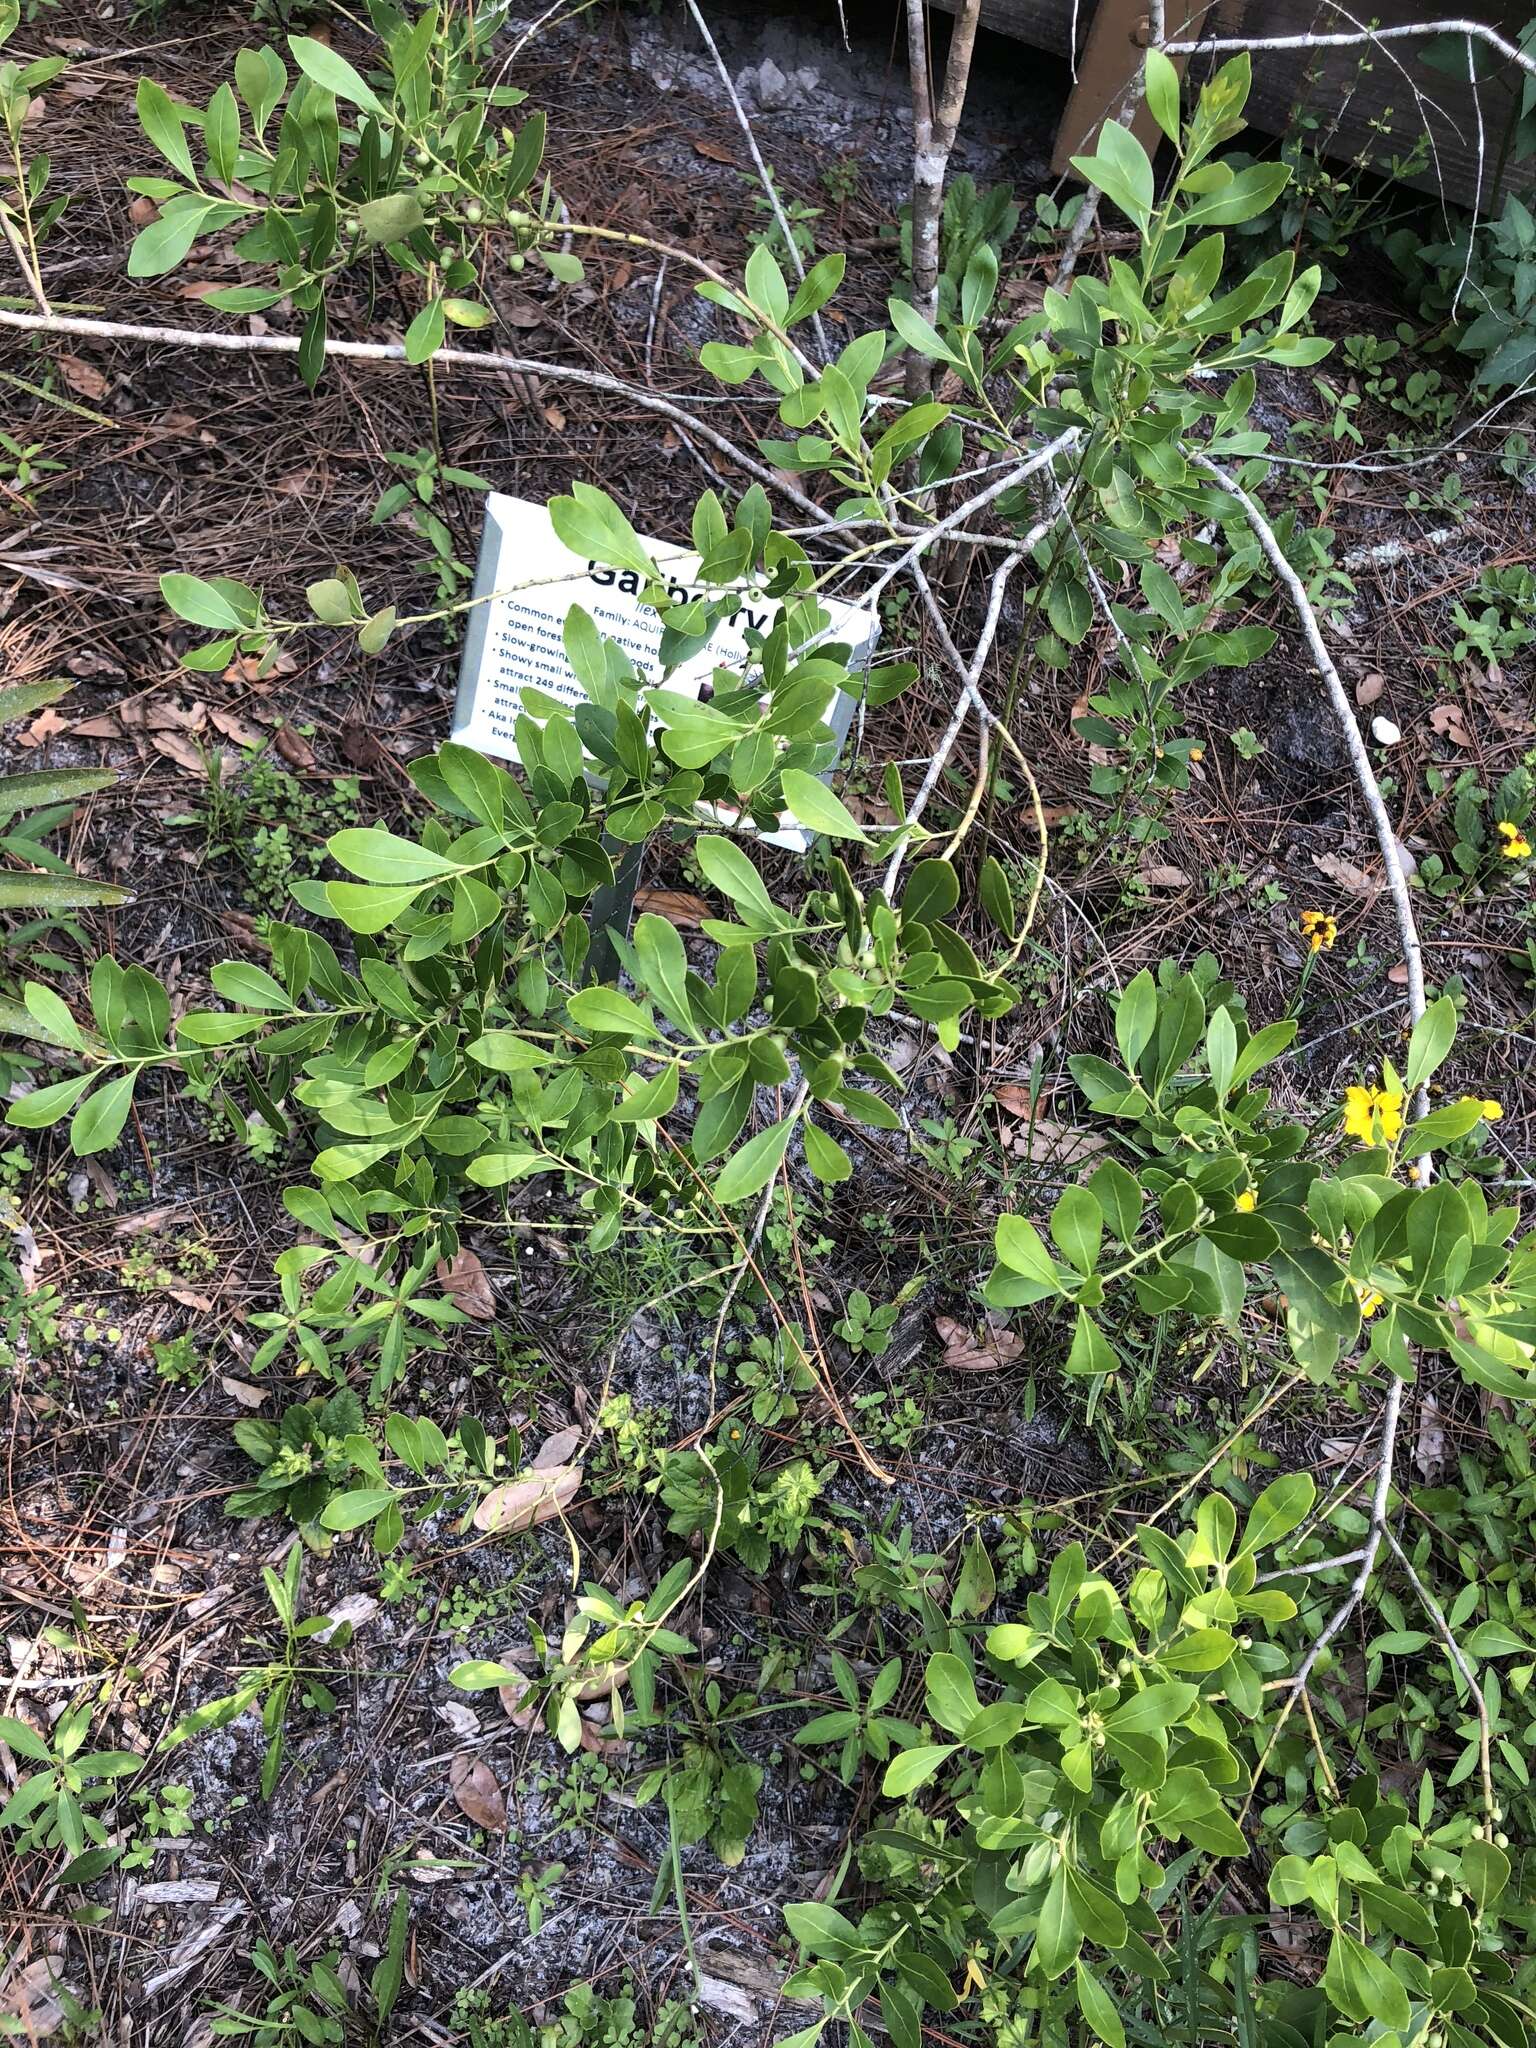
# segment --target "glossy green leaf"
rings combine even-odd
[[[714,1185],[714,1196],[725,1207],[760,1193],[777,1171],[785,1155],[797,1119],[788,1117],[760,1132],[733,1154],[721,1171]]]
[[[797,821],[812,831],[826,837],[868,843],[868,836],[835,793],[816,777],[800,770],[784,769],[782,777],[782,786],[786,803]]]
[[[288,47],[300,70],[315,83],[338,99],[381,117],[385,116],[386,110],[377,96],[351,64],[329,45],[307,36],[295,34],[288,37]]]

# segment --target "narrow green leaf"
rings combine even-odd
[[[296,62],[305,75],[337,98],[381,117],[386,117],[386,110],[373,91],[348,61],[328,45],[303,35],[289,35],[287,43]]]
[[[790,1116],[754,1136],[729,1159],[715,1182],[714,1195],[723,1207],[745,1200],[760,1192],[774,1175],[784,1157],[796,1120]]]
[[[85,1099],[76,1110],[71,1126],[71,1146],[79,1157],[105,1150],[115,1144],[124,1126],[131,1105],[137,1070],[130,1069],[113,1077]]]
[[[136,91],[136,107],[141,124],[147,137],[189,184],[196,185],[197,181],[181,118],[169,96],[161,86],[152,79],[140,77]]]

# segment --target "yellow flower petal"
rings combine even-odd
[[[1358,1086],[1346,1087],[1344,1098],[1343,1128],[1346,1134],[1366,1144],[1371,1143],[1374,1091]]]
[[[1402,1110],[1404,1098],[1400,1091],[1361,1087],[1350,1087],[1345,1090],[1343,1125],[1346,1134],[1356,1138],[1362,1143],[1393,1142],[1400,1136],[1403,1128]]]

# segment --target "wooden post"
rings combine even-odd
[[[1148,22],[1145,0],[1098,0],[1077,70],[1077,80],[1057,131],[1051,167],[1056,175],[1071,175],[1071,156],[1088,153],[1104,121],[1116,118],[1140,71],[1147,42]],[[1214,0],[1168,0],[1166,34],[1169,40],[1196,36]],[[1161,135],[1145,106],[1140,106],[1130,127],[1150,155],[1155,155]],[[1175,60],[1182,74],[1186,60],[1181,57]]]

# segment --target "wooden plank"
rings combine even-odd
[[[1288,132],[1298,103],[1322,120],[1313,145],[1333,160],[1349,164],[1360,158],[1385,175],[1393,154],[1405,155],[1427,128],[1434,148],[1425,168],[1403,181],[1423,192],[1443,192],[1453,203],[1489,210],[1504,136],[1518,105],[1522,77],[1514,67],[1503,67],[1474,91],[1470,83],[1421,62],[1424,44],[1405,39],[1375,49],[1260,54],[1247,114],[1253,125],[1272,135]],[[1305,33],[1326,10],[1303,0],[1249,0],[1244,10],[1249,26],[1268,34]],[[1525,4],[1487,5],[1476,16],[1515,41],[1531,12]],[[1413,0],[1385,0],[1371,9],[1385,25],[1425,18]],[[1505,166],[1498,192],[1529,189],[1536,181],[1536,162]],[[1482,166],[1479,170],[1479,108],[1483,135]]]
[[[1058,129],[1050,168],[1059,176],[1072,175],[1070,157],[1087,152],[1105,120],[1115,118],[1142,64],[1149,29],[1145,0],[1098,0],[1077,67],[1076,81]],[[1168,40],[1197,36],[1213,0],[1172,0],[1167,10]],[[1151,156],[1155,154],[1162,136],[1145,104],[1138,107],[1131,129]]]
[[[1427,125],[1435,147],[1426,168],[1403,181],[1470,207],[1481,191],[1484,210],[1488,207],[1505,130],[1519,99],[1520,74],[1507,67],[1472,91],[1471,84],[1422,63],[1422,44],[1402,40],[1376,49],[1257,53],[1248,117],[1260,134],[1285,135],[1299,103],[1322,123],[1310,140],[1334,160],[1348,165],[1361,156],[1385,175],[1393,153],[1405,154]],[[1078,80],[1058,142],[1058,161],[1083,150],[1104,117],[1116,107],[1140,49],[1127,49],[1127,15],[1146,11],[1129,0],[1082,0],[1075,9],[1069,0],[983,0],[982,23],[1033,46],[1067,55],[1075,21],[1082,47]],[[1217,0],[1221,34],[1294,35],[1334,25],[1337,16],[1324,0]],[[1530,0],[1483,0],[1477,16],[1515,41],[1531,12]],[[1368,13],[1382,25],[1400,25],[1424,18],[1423,0],[1374,0]],[[1536,188],[1536,160],[1504,167],[1500,191]],[[1200,12],[1199,0],[1169,0],[1169,21]],[[1094,52],[1098,12],[1105,15],[1102,68]],[[1482,174],[1479,178],[1479,101],[1483,133]],[[954,0],[934,0],[952,11]]]

